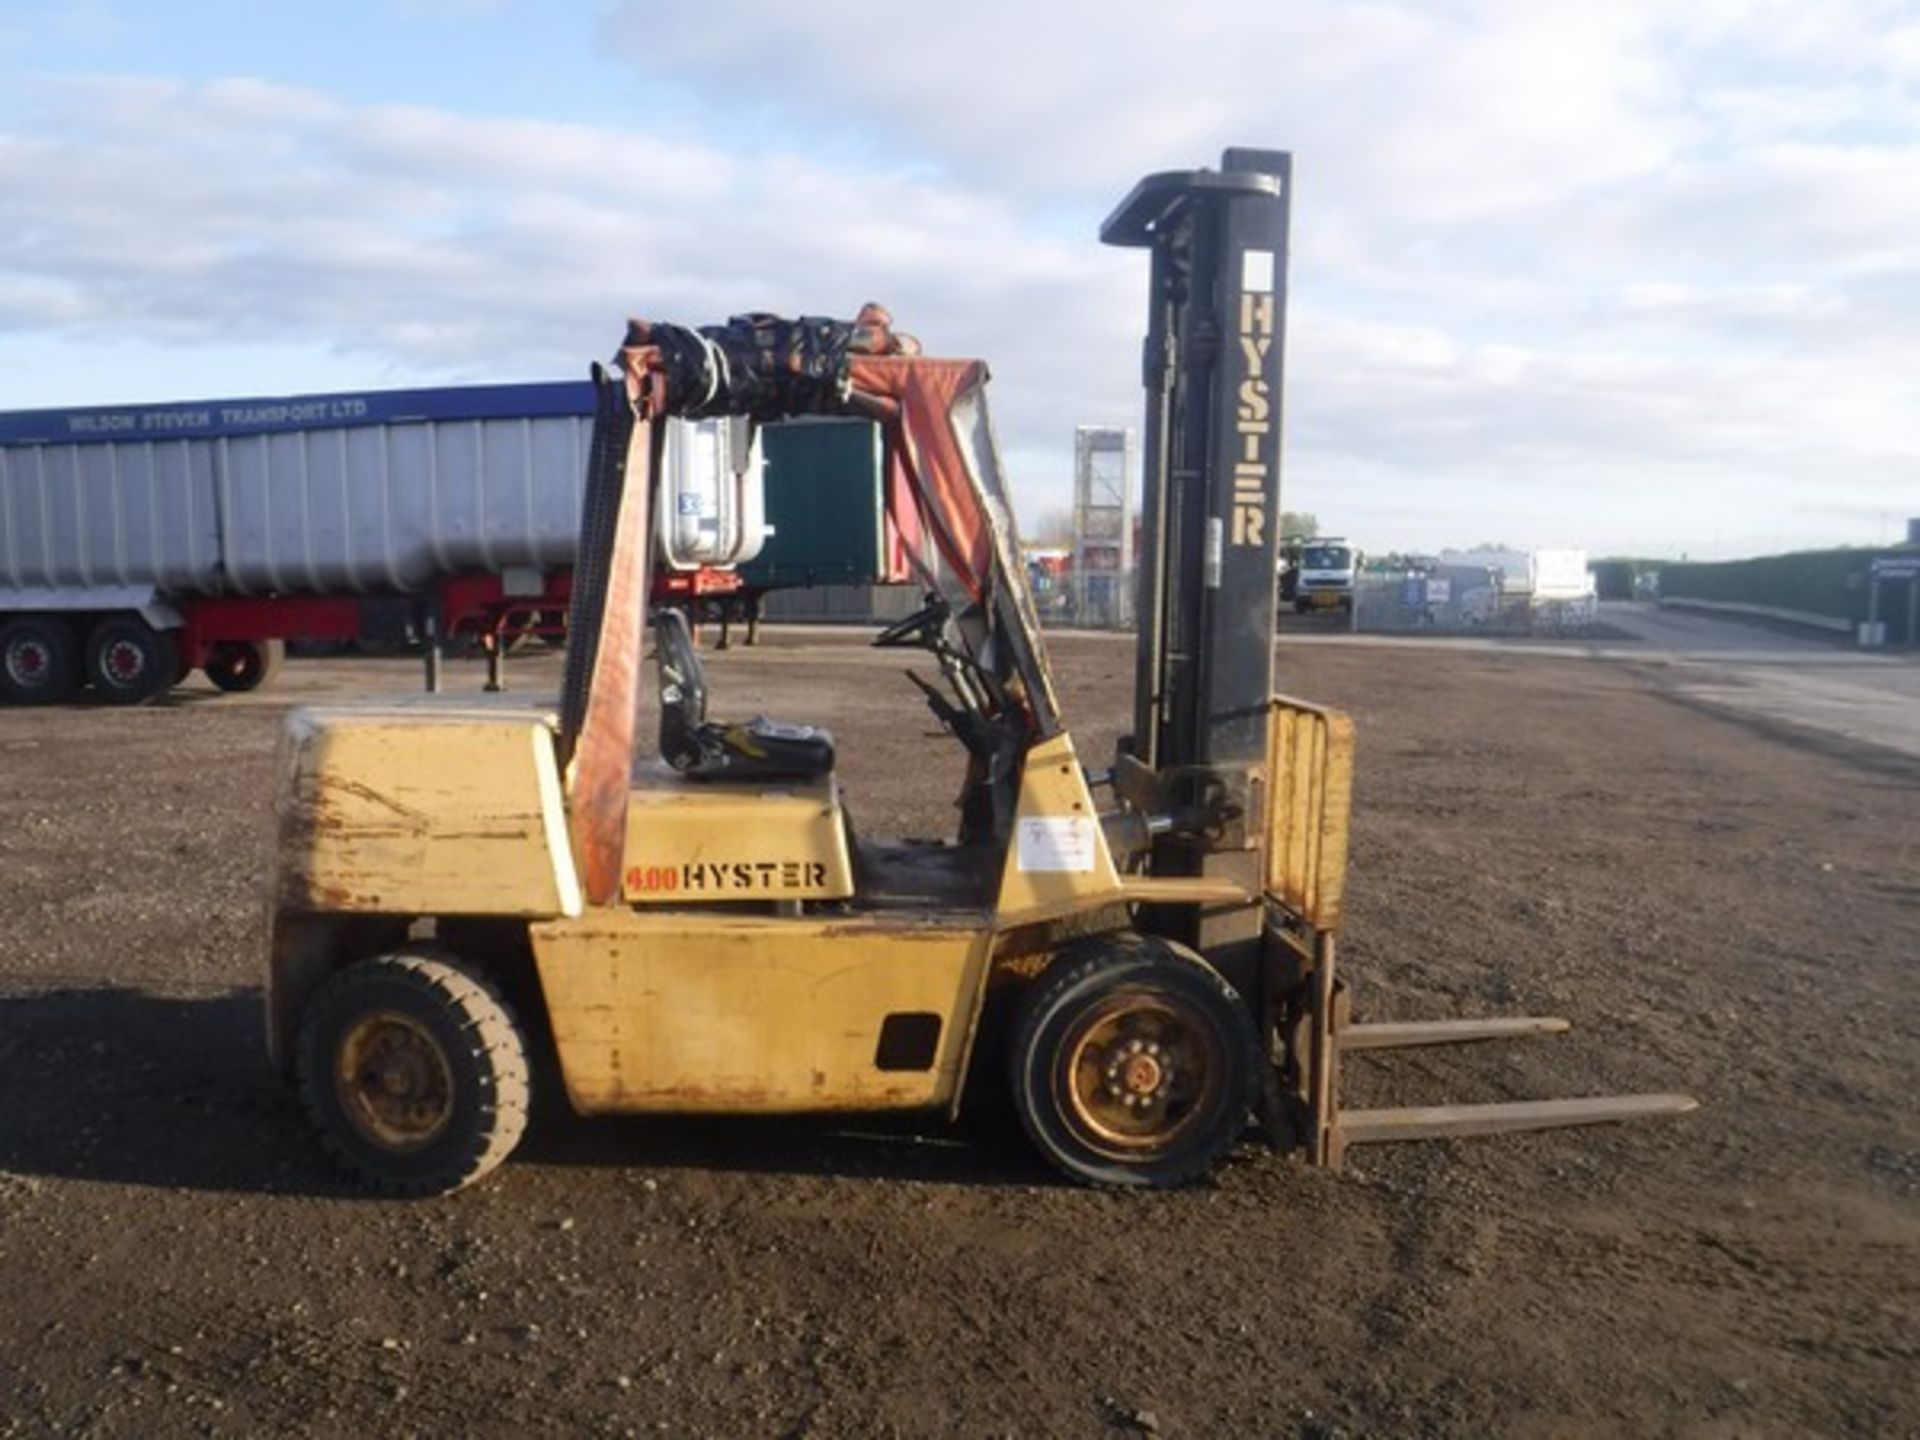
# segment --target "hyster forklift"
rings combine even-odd
[[[956,1111],[976,1070],[1004,1065],[1019,1118],[1042,1155],[1073,1178],[1113,1186],[1169,1186],[1201,1176],[1250,1131],[1330,1166],[1354,1143],[1608,1121],[1691,1108],[1683,1095],[1398,1110],[1341,1110],[1337,1077],[1345,1052],[1564,1030],[1551,1018],[1356,1025],[1337,972],[1354,736],[1346,716],[1272,694],[1290,156],[1235,148],[1219,168],[1146,177],[1103,224],[1102,241],[1151,251],[1142,561],[1133,728],[1108,769],[1085,767],[1055,697],[988,415],[984,364],[923,356],[876,306],[849,323],[755,315],[700,329],[632,322],[613,368],[600,369],[563,690],[556,712],[424,705],[296,712],[284,742],[267,996],[270,1046],[337,1160],[376,1188],[405,1195],[452,1191],[502,1162],[524,1132],[534,1057],[547,1056],[578,1113]],[[924,652],[938,678],[907,672],[966,759],[956,836],[943,842],[885,843],[861,832],[839,798],[831,736],[805,725],[711,719],[700,658],[677,611],[646,617],[651,520],[665,425],[687,418],[733,417],[743,455],[757,423],[809,414],[864,415],[881,427],[901,523],[930,541],[926,604],[873,643]],[[635,751],[649,629],[658,681],[659,744]]]

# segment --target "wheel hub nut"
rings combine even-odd
[[[1143,1052],[1129,1057],[1124,1069],[1124,1086],[1131,1095],[1145,1097],[1154,1093],[1160,1086],[1163,1076],[1163,1068],[1157,1056]]]

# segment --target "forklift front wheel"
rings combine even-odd
[[[451,1192],[479,1178],[506,1159],[524,1132],[529,1106],[529,1073],[525,1041],[507,1005],[490,983],[438,955],[401,953],[359,961],[333,976],[316,993],[303,1018],[298,1047],[299,1084],[304,1104],[330,1154],[356,1177],[389,1194],[419,1196]]]
[[[1030,1138],[1052,1163],[1078,1181],[1115,1187],[1160,1188],[1181,1184],[1206,1174],[1239,1138],[1255,1099],[1258,1071],[1256,1030],[1247,1007],[1228,983],[1196,956],[1165,942],[1139,939],[1098,942],[1089,951],[1063,956],[1035,984],[1014,1032],[1012,1062],[1015,1102]]]

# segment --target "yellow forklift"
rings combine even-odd
[[[1041,1154],[1076,1180],[1161,1187],[1200,1177],[1249,1132],[1333,1166],[1352,1143],[1597,1122],[1692,1108],[1681,1095],[1376,1111],[1338,1106],[1343,1052],[1542,1033],[1566,1024],[1536,1018],[1370,1026],[1351,1022],[1337,968],[1354,739],[1346,716],[1272,694],[1290,156],[1236,148],[1217,169],[1147,176],[1103,225],[1102,240],[1151,251],[1141,599],[1133,728],[1108,769],[1085,766],[1055,696],[988,415],[985,365],[925,356],[874,306],[849,323],[752,315],[702,329],[632,322],[614,368],[594,370],[598,393],[562,693],[553,711],[425,704],[297,711],[283,742],[268,978],[268,1041],[332,1155],[367,1183],[393,1194],[445,1193],[480,1177],[510,1154],[527,1124],[535,1055],[546,1055],[578,1113],[957,1111],[977,1068],[1004,1065],[1019,1118]],[[924,606],[873,643],[924,651],[938,676],[908,675],[966,758],[957,834],[940,842],[887,842],[861,832],[837,791],[832,737],[806,725],[712,719],[701,664],[679,612],[645,613],[663,427],[682,419],[731,417],[744,450],[755,424],[817,413],[866,416],[881,428],[902,525],[932,542]],[[650,629],[660,718],[658,744],[635,744]]]

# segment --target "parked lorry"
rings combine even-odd
[[[1338,536],[1304,540],[1301,545],[1292,587],[1292,601],[1296,610],[1303,613],[1315,610],[1337,608],[1348,612],[1353,608],[1357,576],[1362,561],[1361,552]]]
[[[58,703],[86,688],[107,702],[143,703],[200,669],[222,690],[250,690],[272,677],[289,639],[340,641],[408,630],[436,649],[442,637],[477,638],[497,654],[506,633],[566,612],[594,398],[586,381],[0,413],[0,703]],[[737,588],[736,564],[754,558],[764,537],[761,458],[744,424],[717,419],[677,421],[669,430],[660,492],[655,599],[692,598]]]

